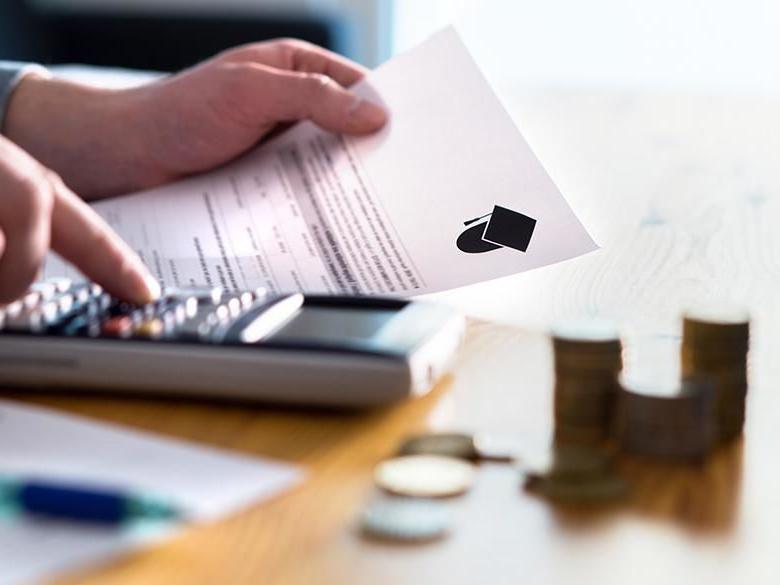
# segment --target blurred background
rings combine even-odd
[[[456,24],[488,76],[500,84],[650,87],[761,92],[780,90],[780,69],[776,63],[780,48],[780,2],[766,0],[536,0],[3,0],[0,4],[0,58],[34,60],[50,64],[77,63],[173,71],[204,58],[221,49],[244,42],[282,36],[297,36],[330,48],[372,67],[396,52],[407,48],[448,23]]]

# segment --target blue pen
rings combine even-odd
[[[114,489],[37,479],[24,479],[0,477],[0,502],[19,513],[47,518],[112,526],[139,519],[166,520],[175,520],[184,518],[181,510],[169,503],[162,500]]]

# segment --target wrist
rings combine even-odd
[[[21,80],[12,94],[7,107],[4,129],[5,135],[45,165],[58,173],[71,188],[86,198],[94,198],[136,190],[153,180],[154,171],[144,152],[143,132],[146,124],[141,117],[141,108],[134,90],[118,90],[97,88],[31,73]]]

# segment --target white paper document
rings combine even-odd
[[[94,208],[135,248],[156,276],[168,287],[198,284],[220,285],[229,289],[265,287],[272,291],[297,291],[369,295],[373,294],[412,295],[433,292],[504,276],[571,258],[595,249],[595,245],[524,140],[455,33],[451,28],[438,34],[419,47],[384,64],[357,85],[354,91],[385,104],[391,121],[379,133],[365,137],[350,137],[325,133],[310,122],[302,122],[238,160],[215,171],[144,192],[97,203]],[[55,261],[48,266],[47,275],[62,274],[67,268]]]
[[[302,479],[302,471],[297,467],[279,462],[242,456],[145,433],[122,429],[43,409],[31,407],[8,401],[0,401],[0,473],[116,486],[169,499],[184,509],[197,521],[209,521],[275,495],[293,486]],[[120,530],[56,522],[47,522],[0,515],[0,585],[28,584],[92,562],[103,561],[157,540],[176,531],[176,526],[162,523],[142,523]]]

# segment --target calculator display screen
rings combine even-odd
[[[270,341],[296,342],[356,343],[365,342],[378,336],[382,330],[393,318],[398,316],[399,312],[393,309],[345,308],[305,306],[298,314],[280,329],[270,336]]]

